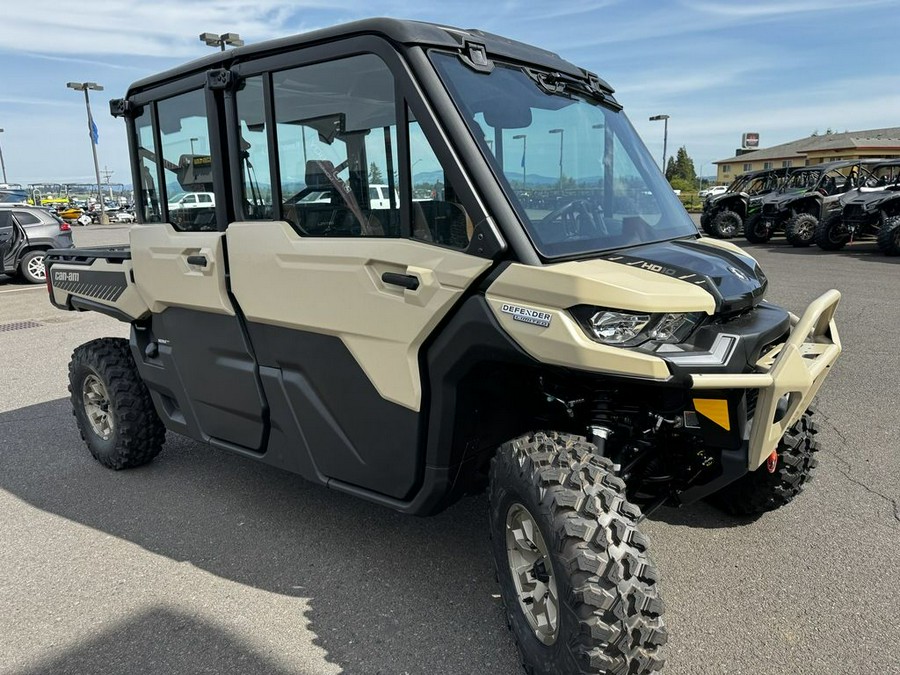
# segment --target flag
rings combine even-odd
[[[92,117],[89,120],[89,128],[90,136],[94,145],[97,145],[99,137],[98,129]]]

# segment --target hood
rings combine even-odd
[[[865,210],[872,210],[879,207],[886,202],[893,200],[900,200],[900,188],[891,187],[886,189],[879,189],[868,191],[855,190],[846,197],[841,200],[844,205],[849,204],[860,205]]]
[[[716,305],[716,313],[730,314],[751,308],[762,300],[767,287],[767,279],[760,267],[753,258],[741,252],[729,250],[695,240],[676,240],[638,246],[601,256],[602,259],[654,272],[701,287],[714,297]]]
[[[714,208],[719,206],[723,202],[727,200],[740,199],[746,200],[748,196],[746,192],[729,192],[731,191],[706,197],[704,203],[704,208]]]

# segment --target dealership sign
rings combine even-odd
[[[759,132],[746,132],[742,134],[742,148],[746,149],[751,148],[759,148]]]

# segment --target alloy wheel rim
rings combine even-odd
[[[114,430],[114,424],[108,393],[104,384],[96,375],[90,374],[84,379],[82,389],[83,404],[87,419],[93,432],[103,440],[107,440],[111,437]]]
[[[29,274],[30,274],[36,278],[41,280],[45,279],[46,269],[45,270],[44,256],[38,256],[28,261],[27,266]]]
[[[538,639],[548,647],[556,642],[559,628],[559,603],[556,580],[546,544],[535,520],[523,505],[516,503],[508,510],[506,520],[506,541],[508,563],[520,607],[525,617]]]

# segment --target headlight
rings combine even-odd
[[[674,313],[656,314],[640,313],[586,306],[578,306],[570,310],[589,337],[604,344],[622,346],[635,346],[649,340],[662,342],[677,343],[684,341],[703,318],[704,313]]]
[[[749,199],[749,204],[752,205],[756,205],[761,204],[762,200],[762,198],[758,197],[754,197]]]

